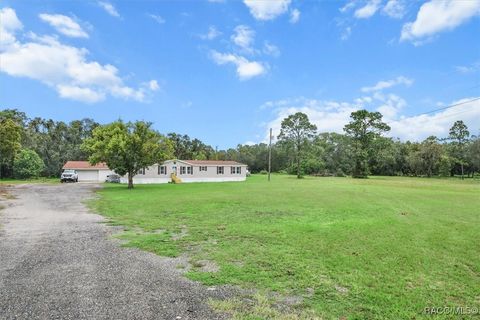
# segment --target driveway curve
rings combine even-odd
[[[213,313],[207,304],[208,298],[223,298],[228,295],[227,288],[209,288],[185,278],[177,266],[180,260],[159,257],[149,253],[120,247],[118,242],[109,239],[114,229],[105,225],[103,217],[89,212],[82,202],[94,196],[94,191],[98,184],[73,184],[53,185],[39,184],[11,186],[7,191],[17,198],[2,204],[7,207],[0,211],[0,319],[224,319],[224,315]]]

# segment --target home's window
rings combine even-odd
[[[207,166],[200,166],[199,169],[199,171],[207,171]]]
[[[158,166],[158,174],[161,175],[165,175],[166,173],[166,166]]]
[[[241,167],[236,167],[236,172],[237,174],[241,174]]]
[[[139,174],[145,175],[145,168],[143,168],[139,170],[138,173]]]
[[[235,167],[232,166],[231,169],[231,174],[235,174],[236,170],[235,171]]]
[[[185,174],[186,170],[186,167],[185,166],[181,166],[180,169],[180,174]]]
[[[193,168],[194,167],[191,166],[187,167],[187,174],[193,174]]]
[[[217,166],[217,174],[224,174],[224,167],[222,166]]]

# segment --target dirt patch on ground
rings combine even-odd
[[[180,232],[172,234],[172,240],[177,241],[187,236],[188,235],[188,231],[187,226],[182,226]]]
[[[219,271],[221,269],[220,268],[214,261],[206,260],[198,260],[193,263],[193,265],[198,271],[205,272],[210,272],[215,273]]]
[[[0,200],[8,200],[15,199],[15,196],[10,193],[9,190],[12,186],[10,185],[0,185]]]

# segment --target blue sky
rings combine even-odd
[[[278,132],[281,120],[295,111],[306,112],[321,131],[341,131],[351,112],[361,108],[381,111],[392,128],[390,135],[404,139],[419,140],[431,135],[445,136],[454,120],[464,119],[474,135],[480,132],[480,100],[470,101],[480,96],[480,0],[409,1],[404,0],[330,1],[260,0],[170,1],[1,1],[0,6],[0,104],[2,108],[19,108],[32,117],[37,116],[67,121],[88,117],[104,123],[119,119],[152,121],[158,131],[186,133],[220,148],[235,147],[238,143],[264,142],[269,126]],[[426,114],[422,113],[464,101],[460,106]]]

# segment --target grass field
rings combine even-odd
[[[125,185],[108,185],[98,193],[102,196],[91,205],[115,224],[126,226],[127,230],[121,237],[129,241],[127,245],[138,247],[167,257],[188,253],[194,267],[187,275],[208,285],[232,284],[276,294],[265,297],[299,302],[296,309],[309,310],[319,317],[327,319],[409,319],[427,317],[423,312],[425,307],[436,306],[480,307],[480,183],[473,181],[388,177],[374,177],[364,180],[345,178],[307,178],[299,180],[291,176],[275,175],[269,184],[264,176],[252,176],[244,183],[203,183],[171,185],[137,185],[134,190],[127,190]],[[237,312],[237,318],[261,319],[263,310],[249,310],[229,301],[215,304],[218,308]]]
[[[11,178],[4,179],[0,179],[0,184],[15,184],[34,183],[60,183],[59,178],[50,178],[40,177],[42,178],[32,179],[9,179]]]

